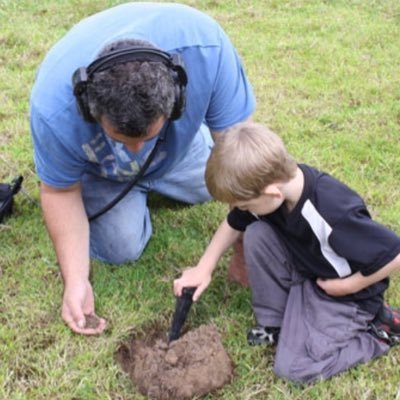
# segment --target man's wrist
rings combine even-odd
[[[88,277],[86,274],[78,273],[69,273],[65,274],[63,273],[62,275],[65,287],[75,287],[89,281]]]

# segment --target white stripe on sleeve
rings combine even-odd
[[[331,226],[324,219],[319,213],[309,199],[307,200],[304,205],[301,212],[303,216],[308,222],[312,230],[319,241],[322,254],[333,267],[341,278],[351,274],[351,269],[346,259],[338,255],[330,246],[328,240],[332,230]]]

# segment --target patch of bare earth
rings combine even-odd
[[[117,358],[125,372],[127,372],[140,393],[154,400],[182,400],[191,399],[196,396],[202,396],[220,388],[231,381],[233,376],[233,364],[222,344],[221,337],[215,326],[211,325],[203,325],[198,328],[190,331],[177,340],[172,342],[168,345],[165,339],[158,339],[150,341],[134,339],[128,344],[121,347],[117,354]]]

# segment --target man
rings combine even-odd
[[[106,321],[101,318],[96,328],[90,328],[86,316],[95,316],[93,291],[89,279],[90,256],[116,265],[139,258],[151,235],[151,224],[146,202],[147,193],[153,190],[172,198],[189,203],[198,203],[211,199],[204,182],[204,167],[212,145],[210,134],[214,137],[221,131],[239,122],[250,119],[255,107],[255,99],[235,49],[219,25],[209,17],[185,5],[157,3],[127,3],[96,14],[82,21],[70,30],[49,52],[39,69],[31,97],[31,124],[37,172],[41,181],[41,201],[46,225],[54,245],[64,282],[62,318],[74,332],[85,334],[99,334],[106,328]],[[89,223],[88,217],[103,212],[137,175],[139,180],[125,196],[107,211]],[[143,168],[150,154],[150,164]]]

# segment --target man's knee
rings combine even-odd
[[[119,265],[124,263],[136,261],[140,258],[151,236],[151,231],[149,232],[143,232],[139,237],[136,234],[124,235],[120,232],[116,232],[115,236],[106,238],[102,236],[101,241],[97,240],[91,239],[91,257],[107,263]]]
[[[136,245],[135,247],[134,243],[128,243],[130,244],[123,247],[119,245],[115,247],[112,245],[106,247],[99,250],[95,250],[91,249],[91,257],[104,262],[117,265],[124,264],[124,263],[137,261],[143,253],[146,244]]]

